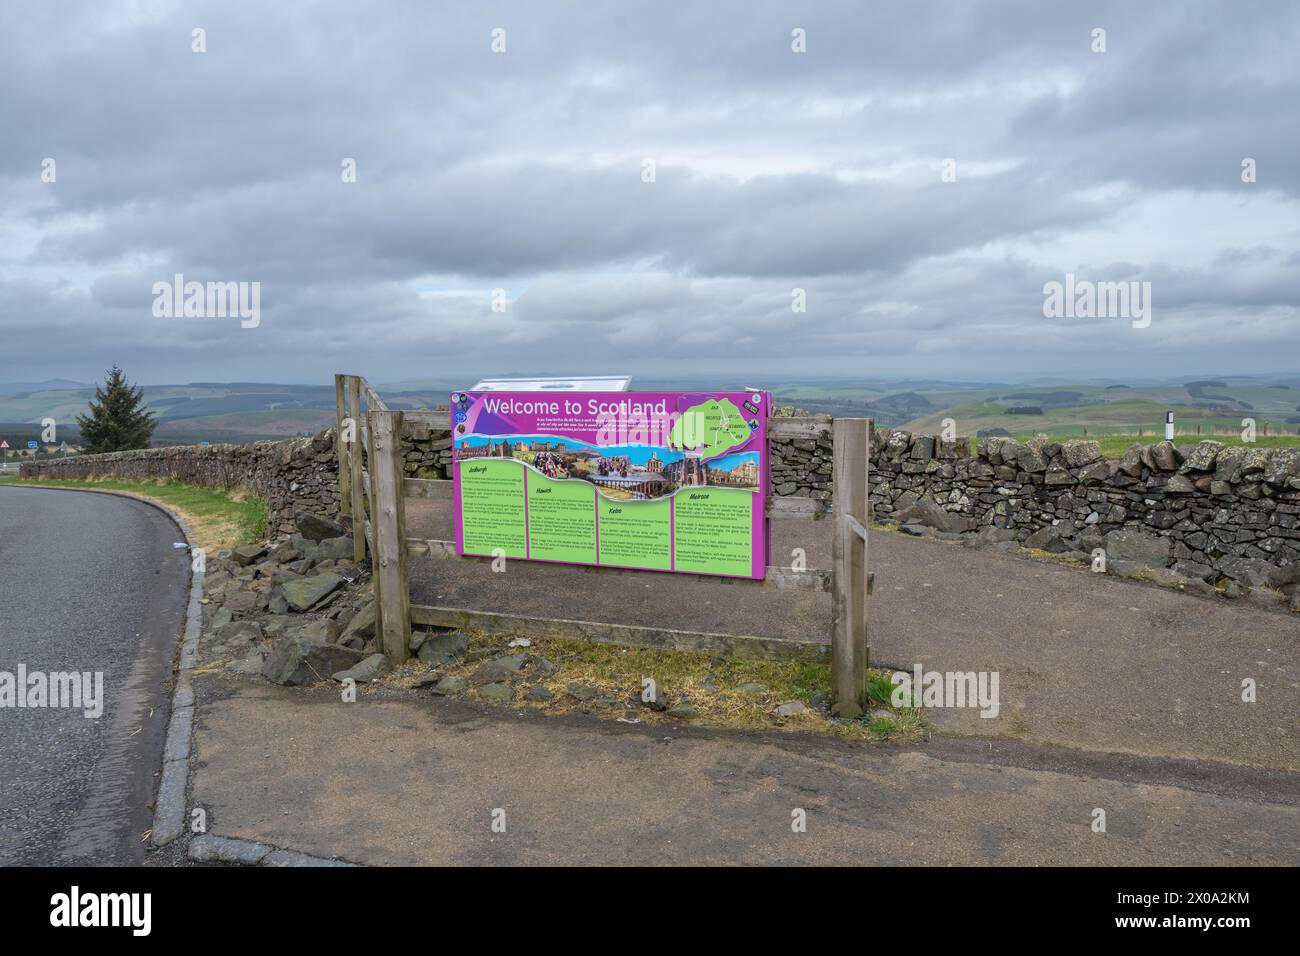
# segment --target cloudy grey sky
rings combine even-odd
[[[745,373],[749,377],[1118,377],[1300,370],[1300,3],[1276,2],[721,2],[319,3],[3,0],[0,65],[0,380],[94,379],[114,361],[143,383],[215,380],[326,382],[334,371],[362,372],[376,382],[511,372]],[[242,330],[237,319],[155,318],[152,285],[179,272],[189,280],[261,282],[261,326]],[[1154,316],[1148,329],[1121,319],[1043,318],[1044,282],[1078,279],[1150,281]],[[1257,182],[1242,183],[1242,159],[1256,160]],[[791,312],[794,288],[806,289],[807,312]],[[341,181],[345,158],[356,159],[356,183]],[[206,53],[192,52],[194,28],[206,31]],[[806,53],[791,50],[794,29],[806,32]],[[55,182],[41,181],[45,159],[55,159]],[[1093,29],[1105,29],[1105,53],[1094,52]],[[505,52],[491,49],[496,28],[505,30]],[[493,289],[504,289],[505,311],[493,311]],[[956,182],[944,182],[945,159],[955,160]]]

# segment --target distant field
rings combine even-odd
[[[680,379],[636,377],[634,390],[689,390],[702,387],[739,388],[750,385],[770,388],[777,403],[835,416],[871,417],[881,426],[938,432],[944,418],[955,418],[959,433],[973,435],[982,428],[1002,428],[1019,437],[1040,433],[1070,437],[1162,436],[1165,410],[1174,410],[1180,434],[1239,433],[1243,417],[1255,418],[1260,435],[1297,434],[1300,420],[1300,376],[1206,378],[1186,381],[1083,384],[1040,380],[1032,385],[992,381],[959,382],[937,379],[796,378],[736,381],[734,377],[704,375]],[[159,416],[155,444],[189,444],[201,441],[242,443],[312,433],[334,421],[334,388],[332,380],[310,385],[235,382],[145,386],[145,403]],[[0,385],[0,423],[13,423],[11,444],[47,416],[56,419],[62,436],[93,395],[93,390],[62,379],[47,383]],[[375,380],[375,386],[393,409],[432,408],[446,404],[449,385],[431,381],[385,384]],[[1006,415],[1008,407],[1041,405],[1042,415]]]
[[[1243,410],[1226,413],[1185,404],[1185,396],[1181,403],[1162,403],[1148,399],[1123,399],[1103,403],[1056,408],[1043,407],[1040,415],[1010,415],[1006,413],[1011,402],[987,402],[960,404],[909,422],[903,427],[920,432],[939,432],[946,417],[954,420],[959,434],[972,436],[982,429],[1001,428],[1017,436],[1040,434],[1098,438],[1107,435],[1127,435],[1163,438],[1166,410],[1174,411],[1177,435],[1195,437],[1198,427],[1201,433],[1241,434],[1243,418],[1254,418],[1258,435],[1300,435],[1300,424],[1284,424],[1285,418],[1297,415],[1272,415],[1256,410]],[[1029,400],[1014,404],[1030,405]]]
[[[187,418],[170,418],[161,422],[154,435],[156,441],[181,433],[214,442],[234,440],[227,436],[257,436],[261,438],[283,438],[305,433],[312,434],[335,423],[335,413],[332,403],[329,409],[300,409],[294,408],[261,410],[243,413],[229,413]]]
[[[1121,459],[1133,443],[1149,444],[1155,441],[1163,440],[1163,433],[1156,436],[1148,434],[1140,438],[1135,435],[1112,434],[1108,435],[1090,435],[1088,439],[1097,441],[1105,458]],[[1201,435],[1176,433],[1175,444],[1194,443],[1201,440],[1213,440],[1228,445],[1239,446],[1244,444],[1238,432],[1227,435]],[[1260,436],[1251,447],[1300,447],[1300,436]],[[1049,436],[1051,440],[1061,442],[1081,438],[1077,434]]]

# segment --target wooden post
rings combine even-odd
[[[869,552],[869,538],[863,535],[863,563],[866,570],[863,609],[864,653],[863,664],[864,675],[870,661],[870,607],[871,597],[874,591],[874,572],[870,571]],[[863,462],[864,512],[865,510],[864,528],[869,528],[874,518],[874,508],[870,495],[870,458],[875,428],[873,419],[868,419],[865,426],[867,453]]]
[[[344,420],[347,416],[344,391],[346,375],[335,374],[336,407],[336,445],[339,481],[339,506],[341,515],[352,515],[351,478],[349,458],[350,448],[344,441]]]
[[[366,540],[370,551],[372,563],[372,587],[374,592],[376,619],[375,634],[382,636],[382,619],[383,603],[381,597],[382,581],[378,572],[375,530],[377,523],[376,493],[375,462],[374,426],[370,419],[369,399],[365,413],[367,424],[365,436],[365,473],[368,478],[368,492],[364,487],[365,497],[365,511],[371,518],[370,527]]]
[[[375,510],[375,495],[374,466],[375,456],[373,427],[369,423],[370,407],[368,401],[364,410],[358,414],[368,422],[364,438],[365,447],[364,458],[365,473],[369,477],[368,490],[363,484],[363,491],[366,497],[365,506],[368,514],[373,517]],[[367,540],[373,557],[374,548],[373,527],[371,535]]]
[[[852,718],[861,716],[864,709],[868,660],[867,621],[867,556],[869,421],[865,419],[836,419],[833,423],[833,459],[834,517],[832,568],[832,654],[833,712],[836,716]]]
[[[410,635],[410,603],[407,577],[402,455],[401,450],[402,411],[372,411],[368,413],[374,456],[371,461],[371,481],[374,492],[374,508],[371,518],[374,536],[373,567],[377,590],[377,632],[383,652],[393,667],[407,660]]]
[[[366,552],[365,522],[367,513],[362,475],[362,456],[360,448],[361,428],[360,379],[356,376],[349,376],[349,399],[350,415],[353,421],[353,440],[350,457],[350,482],[351,512],[353,516],[353,560],[359,563],[365,559]]]

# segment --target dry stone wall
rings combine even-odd
[[[337,465],[333,428],[312,436],[283,441],[264,441],[246,445],[178,446],[69,457],[22,464],[20,476],[50,479],[89,479],[113,477],[129,480],[175,480],[195,485],[228,489],[244,489],[268,500],[267,534],[292,533],[297,510],[335,518],[339,512]]]
[[[452,444],[450,428],[408,423],[404,425],[402,434],[404,453],[404,472],[407,477],[430,479],[451,479]]]
[[[967,439],[950,442],[897,430],[881,430],[872,435],[871,499],[876,520],[917,520],[950,533],[995,528],[1010,532],[1021,543],[1050,550],[1106,548],[1108,554],[1158,567],[1174,567],[1184,576],[1212,582],[1226,578],[1250,587],[1288,587],[1300,582],[1300,450],[1229,446],[1213,441],[1181,446],[1169,442],[1132,446],[1121,460],[1105,460],[1097,442],[1080,440],[1057,443],[1042,439],[984,438],[971,451]]]
[[[806,497],[825,500],[832,499],[832,465],[833,443],[830,433],[814,438],[771,440],[770,445],[770,493],[774,495]]]

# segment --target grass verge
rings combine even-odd
[[[923,736],[923,724],[915,708],[892,708],[889,698],[892,688],[888,671],[869,671],[869,713],[860,720],[833,719],[811,704],[814,695],[831,693],[831,665],[812,662],[753,660],[559,640],[533,640],[526,650],[555,664],[555,672],[538,682],[552,693],[553,700],[541,702],[526,700],[518,687],[511,706],[524,706],[555,713],[588,712],[651,724],[659,722],[681,723],[683,718],[654,711],[641,702],[643,677],[653,679],[671,708],[686,704],[695,710],[691,724],[751,730],[785,730],[826,733],[844,737],[876,741],[911,742]],[[470,655],[501,652],[502,636],[470,633]],[[392,676],[395,683],[407,685],[428,674],[432,666],[414,661]],[[436,668],[442,676],[469,677],[482,660]],[[796,700],[806,705],[802,712],[785,718],[777,714],[778,705]],[[596,690],[596,700],[581,700],[570,693],[570,684]]]
[[[118,492],[159,503],[179,514],[189,526],[193,537],[191,544],[211,552],[259,540],[265,532],[268,505],[266,500],[241,491],[234,491],[190,485],[174,481],[128,481],[107,479],[70,480],[11,479],[8,483],[36,487],[104,490]]]

